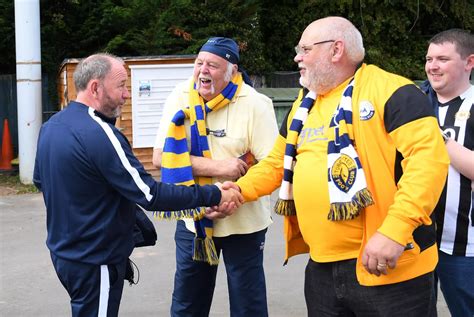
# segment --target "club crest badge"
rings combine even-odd
[[[354,184],[357,174],[357,165],[355,161],[349,156],[343,153],[334,163],[331,169],[331,177],[336,187],[340,190],[346,193],[351,189]]]
[[[365,101],[361,101],[359,105],[359,111],[360,119],[364,121],[371,119],[374,115],[375,111],[374,107],[371,103],[370,101],[364,100]]]
[[[468,120],[470,116],[470,112],[468,111],[458,111],[455,115],[455,119],[457,120],[466,121]]]

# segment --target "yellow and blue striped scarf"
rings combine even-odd
[[[370,192],[367,187],[364,171],[353,144],[352,113],[352,94],[354,86],[354,79],[352,79],[342,94],[341,100],[330,122],[329,128],[328,157],[328,179],[330,206],[328,219],[333,221],[353,219],[359,215],[362,209],[374,203]],[[315,103],[316,97],[315,92],[308,92],[297,109],[290,125],[287,135],[284,160],[284,174],[278,200],[275,206],[275,212],[280,215],[289,216],[296,215],[296,210],[293,199],[292,187],[293,175],[293,168],[296,161],[296,146],[298,138],[309,112]]]
[[[205,120],[207,113],[218,110],[229,104],[233,97],[237,95],[242,85],[242,75],[237,73],[219,95],[206,103],[199,94],[193,80],[191,84],[189,98],[189,107],[176,113],[171,121],[163,149],[161,173],[163,182],[190,186],[197,183],[203,185],[212,183],[212,179],[208,177],[193,177],[190,155],[211,158],[207,136]],[[212,237],[213,233],[213,221],[204,217],[205,207],[200,207],[195,209],[156,213],[159,217],[180,219],[187,217],[194,219],[196,234],[193,249],[193,259],[197,261],[203,261],[216,266],[219,260]],[[189,118],[190,125],[191,149],[188,149],[186,131],[184,121]]]

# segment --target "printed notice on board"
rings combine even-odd
[[[140,80],[139,83],[139,97],[141,97],[145,96],[150,97],[151,95],[151,81],[149,80]]]
[[[187,80],[193,73],[194,64],[151,64],[149,65],[130,65],[131,73],[131,93],[132,115],[132,140],[133,148],[142,148],[153,147],[161,118],[162,118],[164,105],[167,97],[178,84]]]

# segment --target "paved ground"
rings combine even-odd
[[[28,194],[26,195],[0,196],[0,316],[69,316],[70,312],[67,294],[60,284],[53,269],[45,243],[45,210],[41,194]],[[140,270],[140,280],[138,285],[125,286],[120,312],[120,316],[169,316],[169,311],[174,269],[174,246],[173,237],[175,223],[154,220],[159,238],[157,246],[136,249],[132,255]],[[270,317],[306,316],[303,294],[303,277],[307,256],[299,256],[291,260],[286,267],[282,266],[283,253],[282,222],[280,217],[275,217],[275,222],[268,231],[265,253],[265,264],[269,309]],[[210,316],[229,316],[226,279],[221,267],[220,269],[213,304]],[[445,303],[441,298],[438,304],[439,317],[449,316]]]

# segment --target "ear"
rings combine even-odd
[[[342,58],[344,54],[345,48],[344,42],[343,42],[340,40],[336,40],[333,44],[331,50],[332,56],[331,60],[334,62],[340,61]]]
[[[99,81],[97,80],[91,80],[89,84],[89,91],[92,96],[96,97],[98,93],[99,83]]]
[[[238,65],[237,64],[233,64],[232,67],[232,76],[233,76],[237,73],[238,69]]]
[[[473,68],[474,70],[474,54],[470,54],[467,58],[466,68],[467,70],[471,70],[471,72]]]

